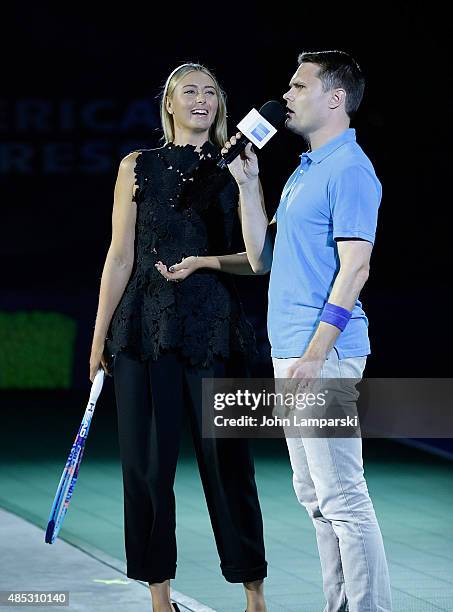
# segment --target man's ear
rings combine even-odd
[[[336,88],[338,89],[333,90],[331,97],[329,101],[329,108],[333,109],[336,108],[342,104],[345,104],[346,96],[346,92],[345,90],[341,88]]]

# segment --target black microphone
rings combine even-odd
[[[286,116],[286,111],[282,105],[276,101],[268,101],[260,108],[259,113],[256,109],[252,109],[237,126],[238,129],[243,135],[237,143],[231,147],[225,155],[218,161],[217,166],[222,169],[234,160],[245,148],[250,141],[261,149],[276,132],[278,128],[283,122]]]

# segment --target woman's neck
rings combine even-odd
[[[190,145],[195,146],[197,151],[200,151],[202,146],[205,142],[209,140],[209,130],[202,132],[195,132],[187,130],[183,130],[176,128],[175,133],[173,144],[180,146]]]

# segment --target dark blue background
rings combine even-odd
[[[364,101],[354,124],[359,142],[372,160],[383,185],[383,198],[370,278],[361,296],[369,319],[373,354],[367,366],[367,376],[451,377],[451,287],[450,222],[451,194],[447,187],[451,172],[450,138],[451,76],[448,59],[448,21],[436,3],[425,5],[417,3],[288,3],[269,10],[257,3],[196,3],[176,4],[82,4],[23,3],[3,10],[2,89],[0,96],[0,178],[2,186],[1,260],[2,264],[1,310],[48,310],[66,312],[79,321],[73,386],[79,389],[88,387],[87,365],[102,268],[109,243],[113,187],[120,158],[133,148],[159,146],[157,96],[169,72],[183,61],[200,61],[213,69],[228,95],[229,121],[232,126],[253,106],[258,107],[269,99],[280,99],[297,65],[297,56],[300,51],[339,48],[353,53],[368,77]],[[275,211],[283,184],[304,149],[303,140],[282,131],[260,155],[261,172],[269,215]],[[243,301],[260,339],[261,357],[256,370],[271,372],[265,325],[267,278],[242,277],[237,280]],[[11,161],[25,155],[22,164]]]

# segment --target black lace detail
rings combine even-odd
[[[228,170],[219,170],[216,165],[220,155],[219,148],[206,141],[198,154],[194,145],[178,146],[170,143],[158,149],[140,151],[135,164],[136,189],[133,199],[137,205],[134,269],[110,324],[107,346],[111,354],[122,350],[139,359],[156,359],[164,350],[176,348],[191,364],[208,367],[215,356],[227,358],[236,351],[252,356],[256,351],[254,333],[244,314],[231,275],[202,268],[180,283],[168,282],[153,266],[160,260],[169,265],[179,262],[184,257],[194,255],[230,254],[233,228],[237,215],[238,189]]]

